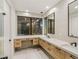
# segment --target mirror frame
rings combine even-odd
[[[78,38],[78,36],[72,36],[71,37],[70,32],[69,29],[70,31],[69,23],[70,25],[69,16],[70,18],[69,11],[69,5],[75,2],[76,1],[78,0],[75,0],[73,1],[72,2],[68,4],[68,35],[69,37]]]

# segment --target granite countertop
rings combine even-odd
[[[78,48],[76,47],[71,46],[70,43],[66,42],[65,41],[53,38],[48,38],[47,36],[43,35],[35,35],[31,36],[18,36],[13,39],[17,39],[21,38],[19,39],[24,38],[38,38],[38,37],[43,40],[44,40],[53,45],[66,52],[71,54],[72,55],[76,57],[78,57]]]

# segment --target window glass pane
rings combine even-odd
[[[55,13],[53,13],[44,18],[44,34],[55,34]]]
[[[42,27],[43,23],[42,25],[42,19],[40,18],[36,18],[32,19],[32,34],[34,35],[35,34],[39,34],[37,35],[42,34]]]
[[[29,32],[30,26],[30,18],[22,17],[18,17],[18,34],[21,35],[29,35],[29,34],[30,30]]]
[[[18,34],[21,35],[37,35],[42,34],[42,27],[43,23],[42,25],[42,20],[43,19],[39,18],[30,17],[18,16]]]

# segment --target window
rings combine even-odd
[[[42,19],[40,18],[27,17],[22,16],[18,16],[18,35],[38,35],[42,34]]]

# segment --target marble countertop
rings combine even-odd
[[[57,47],[60,49],[61,49],[66,52],[71,54],[76,57],[78,57],[78,48],[76,47],[71,46],[70,43],[66,42],[65,41],[53,38],[48,38],[47,36],[43,35],[32,35],[34,36],[28,35],[30,36],[18,36],[13,39],[15,39],[28,38],[38,38],[38,37],[43,40],[44,40]]]

